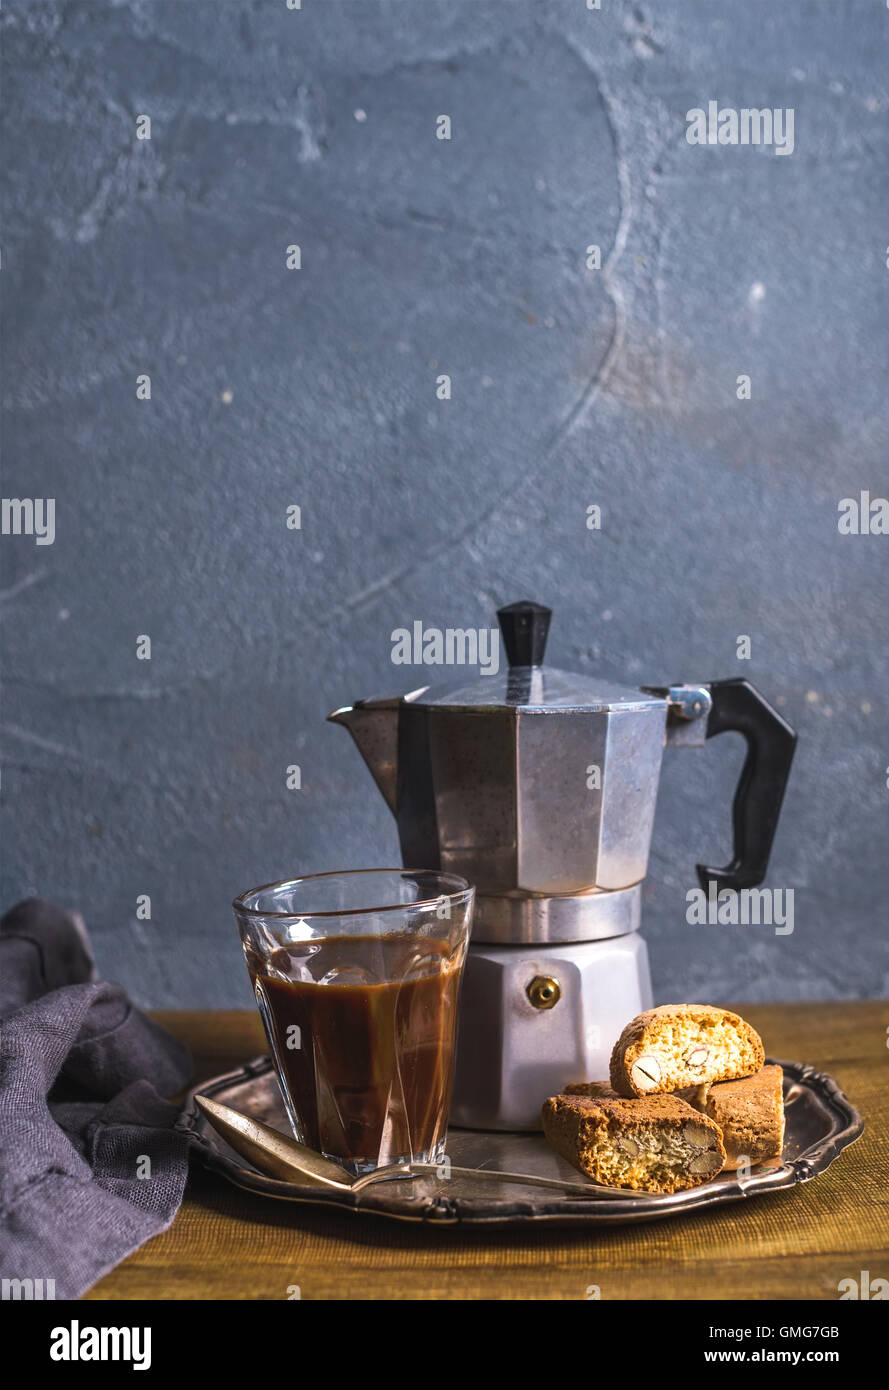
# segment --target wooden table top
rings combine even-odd
[[[599,1286],[602,1299],[838,1299],[838,1281],[869,1271],[871,1279],[889,1276],[889,1002],[733,1006],[762,1033],[767,1054],[806,1062],[833,1075],[865,1119],[865,1132],[821,1177],[794,1189],[656,1223],[610,1229],[482,1231],[407,1225],[349,1211],[316,1210],[248,1195],[193,1164],[185,1200],[172,1227],[143,1246],[97,1284],[86,1298],[147,1300],[288,1299],[297,1285],[302,1299],[403,1299],[584,1300],[591,1285]],[[266,1050],[260,1022],[255,1012],[155,1012],[154,1017],[191,1047],[199,1081],[223,1072]]]

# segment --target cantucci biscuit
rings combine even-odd
[[[751,1167],[782,1154],[784,1133],[783,1074],[780,1066],[772,1064],[763,1067],[751,1077],[713,1084],[701,1111],[720,1127],[726,1152],[725,1168],[734,1171],[749,1164]]]
[[[583,1096],[590,1098],[597,1098],[618,1099],[618,1095],[608,1081],[600,1080],[601,1081],[569,1083],[564,1086],[564,1094]]]
[[[608,1081],[600,1081],[568,1083],[564,1088],[564,1094],[613,1099],[619,1098],[617,1093]],[[698,1110],[706,1114],[706,1102],[709,1089],[709,1082],[681,1088],[674,1093]]]
[[[682,1088],[750,1076],[762,1067],[764,1059],[762,1042],[754,1029],[736,1014],[711,1005],[678,1004],[661,1006],[636,1016],[626,1027],[614,1047],[610,1063],[610,1084],[618,1094],[628,1098],[677,1091]]]
[[[725,1154],[718,1125],[674,1095],[660,1095],[635,1100],[564,1094],[546,1100],[541,1114],[545,1137],[561,1156],[599,1184],[658,1193],[671,1193],[701,1184],[722,1170]]]

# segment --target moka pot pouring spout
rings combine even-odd
[[[395,814],[397,807],[398,736],[399,714],[404,698],[397,696],[355,701],[353,705],[339,708],[328,715],[328,721],[343,725],[348,729],[390,810]]]

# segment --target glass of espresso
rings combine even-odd
[[[471,923],[474,889],[462,878],[434,871],[377,869],[314,875],[257,888],[238,897],[233,904],[247,965],[295,1138],[359,1175],[401,1161],[438,1163],[443,1157],[451,1092],[459,989]]]

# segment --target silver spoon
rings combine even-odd
[[[200,1094],[195,1094],[194,1101],[214,1128],[230,1146],[261,1172],[279,1180],[306,1183],[340,1191],[357,1193],[376,1182],[419,1175],[442,1174],[442,1165],[427,1163],[402,1163],[379,1168],[362,1176],[353,1176],[338,1164],[265,1124]],[[589,1197],[634,1197],[640,1194],[626,1189],[606,1187],[589,1180],[581,1182],[481,1169],[460,1167],[448,1164],[447,1174],[491,1181],[543,1187],[576,1193]]]

